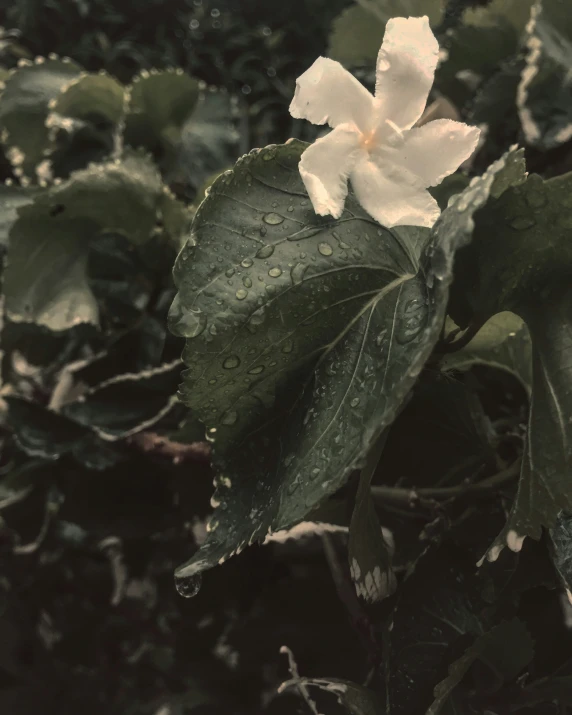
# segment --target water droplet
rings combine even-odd
[[[230,355],[225,359],[223,363],[223,367],[226,369],[233,369],[239,366],[240,364],[240,358],[236,355]]]
[[[290,353],[292,351],[293,347],[293,343],[291,340],[287,340],[289,341],[286,341],[282,348],[282,352],[286,354]]]
[[[360,402],[360,398],[356,397],[351,400],[350,405],[353,409],[354,408],[358,406]]]
[[[272,212],[263,215],[263,221],[270,225],[279,225],[284,221],[284,217],[279,214]]]
[[[299,481],[297,477],[295,480],[288,485],[286,490],[288,495],[291,496],[298,490],[299,486]]]
[[[376,344],[379,348],[380,347],[384,341],[387,333],[387,329],[385,329],[377,336],[376,340]]]
[[[294,206],[292,206],[292,205],[287,208],[288,213],[289,212],[293,212],[294,210]]]
[[[230,426],[236,423],[238,416],[236,411],[229,410],[222,415],[221,420],[221,424]]]
[[[326,256],[330,256],[334,253],[332,247],[327,243],[323,242],[318,245],[318,250],[322,255]]]
[[[510,221],[510,225],[513,229],[518,230],[525,230],[532,227],[536,225],[536,221],[532,217],[528,216],[520,216]]]
[[[255,254],[257,258],[261,259],[265,259],[271,257],[274,252],[274,246],[270,245],[266,245],[259,249],[257,253]]]
[[[180,337],[193,338],[198,336],[205,330],[207,323],[207,317],[198,309],[183,309],[178,294],[174,300],[170,310],[168,319],[170,331],[175,335]]]
[[[396,331],[396,340],[402,344],[407,344],[417,337],[422,330],[426,323],[427,315],[427,306],[424,300],[420,298],[415,298],[407,303],[399,319],[399,324]]]
[[[250,258],[245,258],[241,263],[241,264],[244,268],[248,268],[252,266],[253,264],[253,260]]]
[[[268,275],[274,278],[278,277],[282,274],[282,270],[278,267],[273,267],[275,268],[271,268],[268,272]]]
[[[291,270],[290,275],[291,275],[292,283],[295,285],[302,283],[305,273],[308,267],[306,264],[301,263],[297,263]]]
[[[251,288],[252,286],[252,282],[250,278],[246,276],[241,280],[246,288]]]
[[[264,366],[262,365],[260,365],[248,370],[248,374],[257,375],[255,374],[259,374],[264,371]]]
[[[229,268],[225,273],[226,277],[230,278],[231,277],[235,274],[235,269],[233,268]]]
[[[244,289],[238,289],[235,294],[237,299],[240,300],[244,300],[248,295],[248,291]]]
[[[192,598],[199,592],[202,582],[202,578],[200,574],[194,574],[190,576],[179,576],[175,573],[175,586],[178,593],[185,598]]]

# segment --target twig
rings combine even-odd
[[[509,467],[494,475],[475,484],[462,484],[450,487],[421,488],[421,489],[409,488],[411,489],[382,486],[372,486],[371,490],[373,499],[382,504],[387,501],[410,505],[420,501],[432,500],[434,502],[471,496],[488,496],[506,484],[514,480],[520,474],[521,462],[519,458]]]
[[[128,438],[127,443],[144,452],[150,452],[157,455],[170,458],[176,465],[185,461],[209,461],[211,452],[211,446],[206,442],[181,443],[172,441],[166,437],[153,432],[140,432]]]
[[[286,646],[282,646],[280,649],[280,653],[287,655],[289,664],[289,671],[292,676],[292,679],[281,684],[278,689],[279,694],[283,692],[288,688],[293,686],[297,687],[301,696],[304,700],[313,714],[314,715],[320,715],[316,705],[310,696],[308,689],[300,677],[297,665],[292,652],[291,649]]]

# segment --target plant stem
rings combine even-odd
[[[520,474],[521,461],[519,458],[507,468],[494,475],[475,484],[462,484],[450,487],[421,488],[421,489],[409,488],[411,489],[374,485],[371,489],[372,497],[378,503],[382,504],[387,501],[397,503],[411,505],[424,500],[445,500],[459,498],[467,496],[488,496],[506,484],[512,481]]]

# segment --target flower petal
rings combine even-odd
[[[317,125],[328,123],[332,128],[344,123],[353,123],[362,131],[369,131],[374,126],[374,100],[369,91],[338,62],[320,56],[297,80],[295,94],[289,109],[290,113],[294,118],[305,119]]]
[[[448,119],[440,119],[410,130],[406,135],[402,145],[395,147],[382,147],[379,153],[380,161],[392,163],[411,172],[423,187],[436,186],[447,176],[456,171],[461,164],[472,155],[479,141],[480,130],[476,127]]]
[[[388,228],[400,225],[407,225],[432,227],[441,213],[437,203],[426,189],[399,181],[395,181],[383,173],[381,169],[367,156],[358,161],[350,176],[351,183],[356,197],[364,209],[381,224]]]
[[[327,135],[314,142],[302,155],[299,165],[300,173],[313,205],[315,212],[320,216],[331,215],[336,219],[341,216],[348,191],[347,181],[349,174],[354,166],[361,152],[365,153],[360,144],[360,133],[351,125],[340,125]]]
[[[392,18],[387,23],[383,42],[378,55],[376,73],[376,101],[381,131],[387,120],[391,120],[400,130],[410,129],[421,116],[426,105],[428,96],[433,83],[439,52],[439,45],[430,28],[428,18],[425,16],[420,18]]]

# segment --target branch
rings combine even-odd
[[[185,461],[197,461],[204,462],[210,460],[211,448],[207,442],[203,442],[181,443],[172,441],[166,437],[153,432],[140,432],[128,438],[127,443],[141,451],[156,455],[170,458],[175,464],[179,464]]]
[[[522,462],[519,458],[509,467],[494,475],[475,484],[464,483],[456,486],[415,489],[411,489],[383,486],[372,486],[371,491],[373,499],[378,503],[382,504],[387,501],[412,506],[417,503],[429,500],[436,501],[454,499],[469,496],[489,496],[496,491],[519,476]]]

